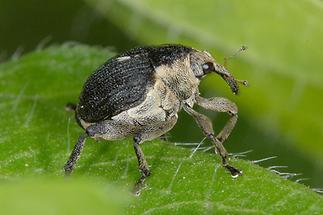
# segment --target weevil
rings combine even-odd
[[[218,63],[208,52],[181,45],[160,45],[134,48],[110,59],[92,73],[87,80],[80,95],[79,102],[75,107],[75,116],[79,125],[84,129],[84,133],[80,136],[64,168],[67,175],[72,172],[81,153],[87,138],[110,140],[117,140],[132,137],[134,150],[137,157],[142,180],[150,175],[150,170],[140,146],[143,142],[160,137],[172,129],[178,120],[178,112],[182,109],[192,116],[207,138],[211,140],[215,147],[216,153],[220,155],[223,167],[228,170],[233,178],[241,175],[242,171],[230,165],[228,159],[228,154],[223,144],[235,126],[238,118],[238,110],[236,104],[224,97],[201,98],[198,87],[202,78],[208,74],[213,73],[220,75],[229,86],[235,95],[239,92],[239,83],[246,84],[246,81],[240,81],[234,78],[225,67]],[[214,134],[212,123],[209,118],[193,109],[194,103],[206,109],[229,114],[230,118],[218,135]]]

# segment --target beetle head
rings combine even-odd
[[[221,76],[226,82],[230,87],[232,92],[237,95],[239,91],[239,83],[243,84],[243,85],[247,86],[247,81],[242,81],[235,79],[231,73],[222,65],[217,63],[213,57],[212,58],[211,54],[205,51],[200,51],[194,50],[190,55],[191,68],[195,76],[199,79],[203,78],[206,75],[212,72],[214,72]]]

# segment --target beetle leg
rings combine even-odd
[[[222,143],[226,140],[234,128],[238,118],[238,110],[236,104],[227,99],[220,97],[215,97],[207,99],[199,96],[196,99],[198,105],[206,109],[219,112],[224,112],[228,113],[231,117],[230,118],[224,127],[216,137],[217,140]]]
[[[78,140],[74,147],[74,148],[70,156],[68,161],[66,163],[64,167],[65,173],[66,175],[70,174],[73,170],[78,159],[79,159],[84,146],[84,144],[87,138],[88,138],[88,134],[86,133],[85,133],[81,135]]]
[[[138,196],[145,185],[144,180],[150,175],[150,171],[146,160],[144,156],[143,152],[139,146],[142,141],[141,137],[140,135],[136,135],[133,139],[134,139],[134,149],[138,160],[138,164],[141,175],[141,176],[137,182],[134,187],[133,193]]]
[[[105,131],[103,126],[99,125],[92,125],[87,128],[86,127],[85,133],[80,136],[76,144],[75,145],[73,150],[68,161],[66,163],[64,167],[65,173],[67,175],[71,173],[75,167],[76,164],[78,160],[79,159],[84,146],[84,144],[87,138],[89,137],[96,138],[96,134],[100,134]]]
[[[146,160],[144,156],[144,154],[139,145],[142,141],[140,135],[138,135],[134,137],[134,149],[138,160],[138,164],[141,175],[142,180],[150,175],[150,171]]]
[[[237,177],[237,176],[242,174],[243,173],[239,170],[233,167],[228,164],[228,154],[226,150],[222,144],[214,135],[213,127],[212,123],[210,119],[204,115],[199,113],[187,105],[184,105],[184,109],[187,113],[193,117],[199,126],[202,130],[205,136],[206,136],[212,141],[215,146],[216,150],[221,157],[222,161],[222,165],[231,173],[232,177]]]

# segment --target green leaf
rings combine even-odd
[[[97,211],[110,210],[110,198],[115,199],[115,192],[105,191],[106,183],[113,184],[128,190],[128,195],[120,198],[131,199],[130,191],[139,177],[136,157],[134,153],[131,140],[117,141],[104,141],[96,142],[88,140],[76,169],[68,181],[59,181],[40,183],[34,181],[23,183],[16,182],[17,179],[39,176],[52,177],[63,177],[62,168],[68,157],[75,142],[82,131],[75,122],[73,114],[65,111],[64,107],[67,102],[76,102],[83,83],[87,76],[98,66],[113,55],[109,50],[78,45],[65,45],[36,51],[17,60],[0,65],[0,120],[0,167],[1,185],[0,201],[6,201],[5,214],[22,210],[29,214],[39,211],[46,213],[47,206],[36,211],[38,200],[60,211],[67,207],[65,200],[72,198],[71,202],[76,212]],[[198,150],[194,153],[188,148],[179,147],[167,142],[154,141],[143,144],[142,148],[151,167],[152,175],[146,182],[147,188],[127,206],[128,213],[157,214],[161,213],[192,214],[210,213],[225,214],[239,214],[244,213],[253,214],[288,213],[319,214],[323,212],[323,199],[307,187],[284,179],[269,171],[247,161],[233,159],[231,163],[243,170],[244,176],[234,179],[220,166],[218,156]],[[27,202],[21,209],[15,209],[15,202]],[[90,178],[85,182],[77,180],[80,176]]]
[[[13,215],[30,214],[36,215],[53,214],[67,215],[76,214],[80,215],[93,214],[121,214],[123,212],[120,208],[127,204],[122,203],[126,200],[124,197],[124,193],[117,190],[112,187],[102,183],[98,184],[88,180],[72,180],[52,179],[29,179],[29,180],[14,182],[9,182],[0,184],[1,194],[0,193],[1,209],[1,214],[9,214]]]
[[[319,113],[323,103],[321,97],[323,90],[322,60],[323,56],[323,43],[320,42],[323,37],[323,29],[321,25],[323,18],[322,2],[317,0],[303,0],[296,3],[292,0],[259,1],[255,0],[247,1],[232,0],[228,1],[210,0],[199,1],[191,0],[181,0],[177,1],[167,0],[158,1],[146,0],[86,0],[122,29],[140,41],[149,44],[172,43],[176,42],[211,51],[218,59],[222,59],[223,55],[229,56],[243,44],[249,46],[249,51],[241,57],[239,62],[231,62],[230,68],[240,79],[248,79],[251,85],[249,89],[242,89],[242,94],[240,98],[231,98],[238,101],[242,115],[249,117],[250,121],[273,136],[277,133],[281,134],[299,149],[302,153],[306,151],[309,156],[314,156],[318,161],[316,165],[323,166],[323,122],[323,115]],[[205,87],[215,89],[222,93],[229,93],[228,89],[222,82],[208,79]]]

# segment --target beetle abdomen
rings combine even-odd
[[[111,117],[123,111],[136,106],[144,101],[147,87],[153,85],[154,81],[153,79],[154,69],[147,57],[141,56],[133,56],[126,58],[114,58],[109,60],[91,75],[86,82],[80,97],[80,102],[77,109],[78,116],[86,122],[97,122]]]

